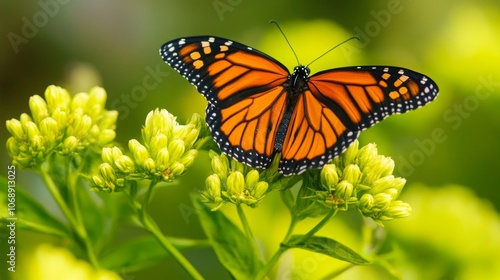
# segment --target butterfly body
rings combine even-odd
[[[392,114],[403,113],[421,106],[431,101],[437,96],[438,87],[431,79],[414,71],[398,67],[376,66],[365,66],[345,67],[322,71],[311,75],[308,66],[297,66],[292,73],[281,63],[268,55],[237,42],[217,37],[201,36],[177,39],[164,44],[159,51],[163,59],[196,87],[207,100],[206,119],[213,137],[223,152],[240,161],[257,168],[267,168],[276,155],[280,156],[279,171],[286,175],[299,174],[310,168],[319,168],[344,151],[358,136],[360,132]]]

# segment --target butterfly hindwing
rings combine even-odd
[[[192,37],[179,39],[165,43],[160,50],[163,59],[196,87],[209,103],[206,110],[207,121],[214,139],[218,144],[222,151],[234,158],[251,166],[264,168],[269,165],[275,152],[274,146],[277,129],[282,119],[286,105],[286,92],[283,86],[287,79],[289,72],[282,64],[265,54],[239,43],[227,39],[205,36],[207,37]]]
[[[340,68],[321,72],[309,77],[308,87],[299,98],[295,106],[293,116],[290,122],[283,147],[280,171],[285,174],[299,174],[307,169],[320,167],[333,158],[341,154],[358,136],[359,132],[372,126],[390,115],[402,113],[422,106],[431,101],[437,96],[438,88],[434,82],[425,76],[416,72],[402,68],[378,66]]]

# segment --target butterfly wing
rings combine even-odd
[[[287,103],[287,93],[283,85],[287,79],[289,73],[285,66],[267,55],[242,44],[222,38],[208,37],[193,37],[178,39],[165,43],[160,50],[161,57],[197,88],[200,93],[209,101],[206,111],[207,123],[211,130],[212,136],[223,152],[238,160],[254,167],[265,168],[269,165],[275,152],[274,145],[278,127],[283,117]]]
[[[358,136],[360,131],[370,127],[390,115],[402,113],[422,106],[431,101],[437,96],[438,90],[437,84],[424,75],[407,69],[381,66],[367,66],[363,67],[348,67],[320,72],[310,77],[308,87],[298,99],[284,140],[280,165],[280,171],[285,174],[300,174],[308,168],[319,168],[333,158],[341,154]]]

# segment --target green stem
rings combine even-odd
[[[256,279],[264,279],[271,269],[279,259],[284,252],[289,248],[282,245],[266,264],[259,272]],[[300,243],[304,242],[315,234],[337,213],[337,209],[332,209],[317,225],[301,238],[294,243]],[[287,243],[292,235],[294,229],[299,220],[294,216],[293,216],[288,230],[283,242],[281,243]]]
[[[148,188],[144,201],[142,205],[141,214],[140,212],[141,217],[145,216],[147,214],[146,209],[151,199],[152,193],[154,188],[158,182],[159,181],[153,180],[152,180]]]
[[[297,242],[298,243],[302,243],[306,241],[315,234],[336,214],[338,210],[339,209],[335,208],[330,211],[316,226],[307,233],[300,238]]]
[[[61,195],[56,185],[50,176],[48,168],[48,162],[44,162],[41,167],[41,175],[44,182],[48,189],[51,194],[73,229],[77,236],[84,244],[85,250],[89,259],[91,263],[95,268],[99,268],[99,264],[96,257],[92,243],[88,236],[87,232],[80,215],[74,216],[70,209]],[[76,197],[73,198],[76,189],[74,185],[75,180],[68,180],[68,187],[75,203],[76,201]],[[75,204],[75,209],[79,209],[78,204]]]
[[[274,254],[271,258],[259,272],[256,279],[262,279],[266,277],[266,276],[279,259],[281,256],[288,248],[283,246],[280,246],[280,247]],[[286,243],[292,235],[293,231],[294,231],[295,227],[300,220],[295,215],[294,216],[292,210],[291,212],[292,216],[290,224],[286,234],[282,242],[282,243]]]
[[[242,207],[241,204],[237,204],[236,206],[238,215],[240,219],[244,230],[247,237],[253,242],[255,241],[254,236],[249,225]]]
[[[154,180],[150,184],[144,201],[141,207],[137,201],[129,201],[132,203],[133,209],[135,209],[144,228],[150,232],[157,240],[161,245],[174,259],[193,279],[204,279],[203,277],[196,269],[175,247],[162,233],[158,226],[151,217],[147,213],[146,209],[151,197],[152,192],[154,187],[158,182]]]
[[[292,234],[295,228],[295,227],[299,221],[300,220],[295,217],[297,216],[292,216],[292,218],[290,224],[290,225],[284,239],[283,238],[283,243],[286,243],[288,241]]]
[[[162,233],[156,224],[150,216],[146,214],[141,220],[145,228],[158,240],[161,245],[184,269],[193,279],[204,279],[203,277],[196,269],[173,245]]]
[[[259,272],[257,275],[256,279],[258,279],[258,280],[266,278],[266,276],[279,259],[281,256],[288,248],[284,247],[280,247],[271,258]]]

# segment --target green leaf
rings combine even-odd
[[[257,253],[257,249],[254,247],[253,242],[246,237],[241,230],[219,211],[212,211],[202,203],[199,200],[197,196],[193,195],[192,199],[194,207],[198,213],[201,225],[211,244],[220,262],[232,275],[236,279],[254,279],[258,271],[264,266]]]
[[[365,259],[354,251],[346,246],[334,240],[327,237],[313,236],[306,240],[307,241],[302,241],[303,235],[293,235],[287,243],[281,245],[288,248],[297,248],[306,250],[322,254],[357,265],[367,264],[371,263]]]
[[[316,194],[313,188],[315,187],[312,182],[319,182],[319,180],[311,177],[320,175],[316,170],[312,170],[305,173],[303,177],[303,181],[301,186],[297,195],[296,202],[293,214],[299,219],[297,220],[302,220],[308,217],[316,217],[321,216],[326,214],[330,209],[316,202],[313,198]]]
[[[100,264],[108,269],[123,272],[134,272],[154,265],[168,257],[169,255],[153,236],[147,236],[134,239],[122,244],[117,248],[107,255],[100,259]],[[197,240],[174,238],[168,237],[169,241],[179,250],[182,251],[206,247],[210,246],[207,240]]]
[[[16,217],[16,227],[28,230],[42,233],[60,237],[70,237],[70,233],[66,226],[59,220],[54,217],[42,206],[17,184],[9,184],[9,182],[5,177],[0,177],[0,212],[3,220],[4,219],[12,217]],[[15,207],[14,212],[10,212],[8,206],[9,186],[12,191],[10,192],[11,198],[15,194]],[[16,182],[14,180],[10,182]]]

